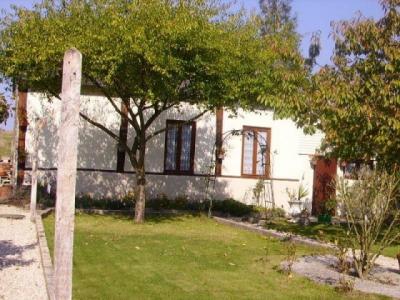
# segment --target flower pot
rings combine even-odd
[[[332,220],[332,216],[329,214],[320,214],[318,217],[318,222],[321,223],[330,224]]]

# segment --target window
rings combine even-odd
[[[374,168],[374,162],[372,161],[355,160],[351,161],[342,161],[341,164],[341,170],[342,168],[344,178],[349,179],[357,180],[358,178],[358,174],[362,168],[368,168],[371,170],[375,169]]]
[[[181,174],[191,174],[193,173],[195,145],[195,138],[196,126],[195,122],[186,123],[185,121],[167,120],[167,127],[165,141],[165,147],[164,170],[166,173]]]
[[[243,129],[242,162],[242,176],[265,176],[269,177],[270,163],[270,152],[271,130],[267,128],[249,127],[245,126]]]

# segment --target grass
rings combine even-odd
[[[0,158],[4,156],[8,156],[7,157],[11,156],[11,145],[13,136],[13,132],[11,131],[5,131],[1,129],[0,130]]]
[[[81,214],[76,216],[74,251],[73,295],[75,299],[361,299],[387,299],[378,296],[355,293],[347,294],[338,293],[331,287],[316,284],[304,278],[296,276],[289,278],[278,270],[278,266],[286,254],[286,244],[277,240],[223,225],[204,217],[186,216],[167,218],[150,218],[142,225],[134,224],[131,219],[115,216],[101,216]],[[54,215],[43,219],[50,250],[53,246],[54,224]],[[327,251],[298,245],[296,254],[301,255]]]
[[[288,232],[327,242],[334,242],[338,238],[346,236],[346,225],[335,225],[318,223],[307,226],[302,226],[298,224],[294,223],[290,223],[285,220],[277,220],[266,225],[267,228],[285,232]],[[397,253],[400,253],[400,241],[393,244],[385,249],[382,254],[386,256],[392,257],[396,257]]]

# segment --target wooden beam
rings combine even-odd
[[[124,172],[124,169],[126,153],[125,148],[122,146],[126,144],[128,135],[128,108],[124,101],[121,101],[121,121],[119,133],[119,142],[117,152],[117,172]]]
[[[26,156],[25,149],[25,145],[26,133],[28,124],[27,115],[27,91],[19,91],[17,95],[18,98],[17,109],[18,128],[15,129],[18,130],[17,151],[16,184],[17,188],[21,187],[24,179],[25,166]]]
[[[79,123],[80,97],[81,85],[82,55],[77,49],[71,49],[66,52],[64,56],[62,90],[61,122],[59,130],[58,161],[57,182],[56,205],[55,241],[54,254],[55,267],[54,269],[55,283],[55,299],[60,300],[68,300],[72,299],[72,273],[73,251],[75,199],[77,164],[78,131]]]
[[[217,108],[216,113],[216,148],[215,146],[216,151],[217,152],[212,154],[216,156],[215,161],[215,175],[217,176],[221,176],[222,174],[222,159],[218,156],[221,154],[223,146],[223,119],[224,113],[223,108]]]

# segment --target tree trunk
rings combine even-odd
[[[145,174],[144,167],[143,167],[136,169],[137,175],[136,199],[135,210],[135,223],[143,223],[145,218],[145,200],[146,202],[145,187],[146,182],[145,179]]]

